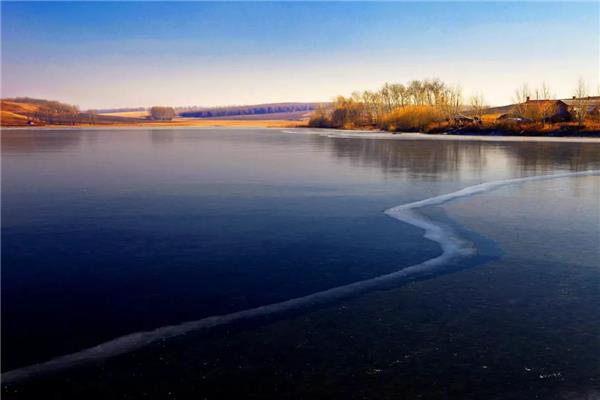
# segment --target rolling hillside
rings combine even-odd
[[[143,122],[144,118],[135,118],[111,115],[104,115],[88,112],[82,112],[75,106],[54,101],[30,98],[14,98],[0,100],[0,124],[3,126],[26,126],[31,125],[35,126],[54,125],[78,125],[85,124],[96,125],[122,123],[132,123]]]

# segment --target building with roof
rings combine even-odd
[[[527,98],[526,102],[518,106],[522,114],[526,117],[536,120],[542,120],[545,122],[559,122],[568,121],[571,119],[571,115],[569,111],[569,106],[564,101],[551,99],[535,100],[531,100]]]
[[[574,96],[570,99],[564,99],[560,101],[564,102],[568,107],[569,111],[573,114],[578,114],[581,108],[585,108],[585,114],[594,117],[600,117],[600,96],[590,96],[583,98],[578,98]]]

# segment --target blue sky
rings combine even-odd
[[[382,3],[218,2],[118,2],[2,2],[2,97],[23,95],[63,100],[87,108],[168,105],[215,105],[286,101],[321,101],[357,90],[377,88],[386,81],[397,82],[436,77],[463,88],[465,96],[481,91],[489,104],[509,103],[515,87],[526,81],[532,88],[545,81],[558,97],[570,96],[578,78],[583,77],[594,95],[598,90],[600,3],[420,2]]]

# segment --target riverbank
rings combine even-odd
[[[379,133],[384,132],[391,134],[402,134],[413,133],[425,135],[463,136],[468,137],[540,137],[544,138],[561,137],[567,137],[600,138],[600,124],[595,123],[589,124],[583,128],[579,128],[576,124],[570,123],[565,123],[560,125],[535,128],[529,127],[527,129],[511,130],[500,127],[490,126],[486,127],[470,126],[457,128],[445,125],[441,125],[424,131],[406,130],[407,131],[397,130],[379,129],[375,127],[351,127],[335,128],[311,126],[308,127],[315,129],[332,129],[344,131],[375,132]]]
[[[600,138],[600,123],[594,122],[587,123],[583,128],[574,123],[566,123],[551,125],[539,126],[514,127],[509,129],[501,126],[487,125],[489,126],[473,126],[456,127],[446,124],[442,124],[422,130],[408,129],[406,130],[359,126],[354,126],[334,127],[313,125],[309,122],[308,127],[315,129],[333,129],[347,131],[386,132],[392,134],[396,134],[415,133],[427,135],[467,136],[494,137],[585,137]]]
[[[590,123],[585,127],[580,127],[573,123],[562,123],[564,124],[542,126],[540,127],[531,127],[516,129],[508,129],[496,126],[478,127],[464,127],[460,128],[442,127],[428,131],[427,134],[459,135],[500,136],[518,136],[561,137],[600,137],[600,124],[594,123]]]
[[[390,132],[379,130],[357,130],[323,129],[307,128],[284,130],[285,133],[304,134],[312,134],[335,138],[385,139],[388,140],[438,140],[461,141],[479,141],[502,142],[557,142],[600,143],[600,137],[572,136],[521,136],[477,135],[475,134],[467,135],[444,134],[440,133],[436,134],[405,132]]]

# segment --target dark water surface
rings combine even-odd
[[[3,130],[2,135],[2,370],[6,371],[81,349],[124,334],[268,304],[380,275],[435,257],[440,251],[438,245],[422,238],[420,230],[387,217],[382,211],[390,207],[453,191],[469,185],[493,180],[600,168],[600,143],[573,143],[383,140],[334,138],[264,129],[167,129],[161,130]],[[502,248],[505,258],[523,256],[532,245],[513,236],[519,221],[539,210],[531,200],[540,192],[552,199],[542,219],[527,224],[541,242],[559,241],[565,250],[551,259],[595,267],[590,251],[598,244],[598,177],[556,180],[545,190],[511,189],[491,200],[468,202],[450,209],[473,229],[485,218],[485,224],[476,227],[500,242],[513,238]],[[578,215],[577,225],[570,215]],[[509,217],[512,225],[503,225]]]

